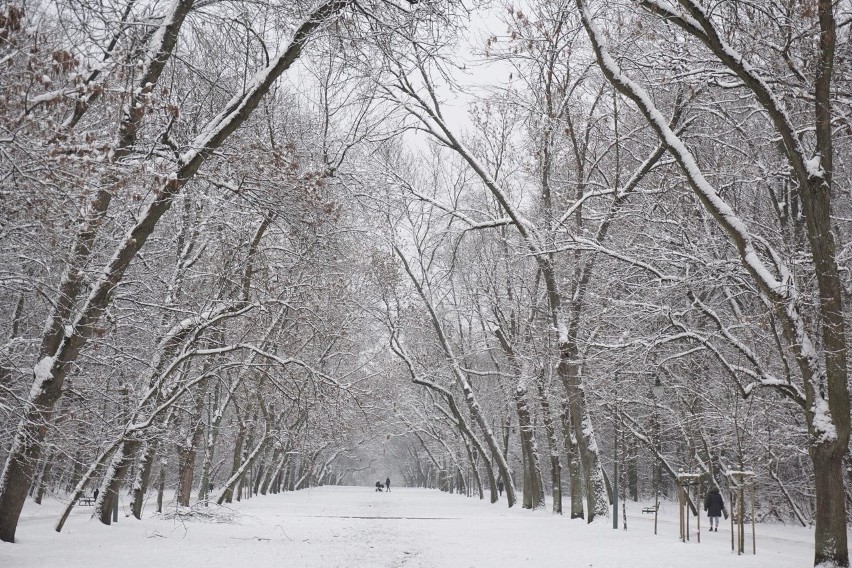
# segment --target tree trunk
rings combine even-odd
[[[815,487],[817,507],[815,513],[815,566],[821,565],[843,567],[849,566],[845,499],[840,497],[845,494],[843,458],[845,451],[836,444],[825,444],[812,446],[810,451],[814,466]]]
[[[252,494],[256,496],[259,492],[260,486],[263,479],[264,474],[266,467],[266,463],[263,459],[259,464],[257,469],[254,475],[254,480],[252,490]]]
[[[475,485],[478,495],[481,500],[484,499],[483,487],[481,478],[473,451],[470,446],[470,443],[465,438],[465,448]]]
[[[278,443],[276,443],[270,463],[271,465],[267,470],[265,478],[262,483],[260,489],[260,494],[265,495],[269,492],[271,484],[280,470],[283,464],[283,458],[284,448]],[[276,491],[272,491],[274,494]]]
[[[548,447],[550,455],[550,464],[553,506],[551,511],[555,514],[563,514],[562,501],[562,470],[561,461],[559,457],[560,451],[556,428],[554,426],[547,395],[541,376],[536,382],[538,392],[539,402],[541,407],[544,426],[548,442]]]
[[[82,450],[78,450],[72,458],[73,462],[71,468],[71,473],[67,487],[67,491],[71,491],[79,482],[83,473],[83,464],[82,466],[83,459],[82,454],[83,454]]]
[[[165,487],[166,471],[167,464],[164,460],[160,469],[158,483],[157,504],[156,513],[162,513],[163,507],[164,491]]]
[[[192,429],[190,434],[185,441],[184,445],[178,447],[178,487],[176,498],[179,505],[186,507],[190,506],[191,493],[193,485],[194,471],[197,453],[197,449],[203,435],[204,424],[200,419],[200,415],[192,415]]]
[[[136,519],[141,520],[142,510],[144,502],[145,496],[147,492],[153,467],[153,462],[156,455],[158,444],[157,440],[153,439],[147,441],[142,449],[141,456],[137,464],[136,474],[132,489],[131,513]]]
[[[237,482],[243,479],[247,470],[251,468],[260,453],[264,448],[268,440],[265,431],[258,444],[246,457],[238,466],[230,478],[225,483],[222,491],[216,499],[217,504],[220,505],[225,502],[228,495],[233,493],[233,489]]]
[[[536,509],[544,507],[545,503],[541,472],[530,414],[526,401],[526,388],[520,382],[516,387],[514,395],[518,417],[519,431],[522,450],[522,455],[524,471],[523,482],[523,508],[530,509]]]
[[[44,462],[35,490],[34,501],[37,504],[41,504],[46,488],[52,481],[52,473],[54,468],[55,456],[56,453],[53,448],[49,448],[45,455]]]
[[[114,454],[103,480],[95,507],[95,513],[103,524],[110,525],[112,521],[112,512],[117,503],[120,487],[127,472],[134,462],[136,454],[142,442],[137,439],[128,439],[123,441]]]
[[[629,498],[634,502],[638,502],[638,469],[637,465],[638,451],[637,453],[638,445],[632,436],[627,438],[626,451],[627,486]]]
[[[232,462],[232,471],[230,477],[231,477],[239,470],[242,459],[243,448],[246,432],[245,424],[241,422],[236,436]],[[224,488],[223,497],[223,501],[227,503],[231,503],[233,498],[233,488],[229,486]]]
[[[151,474],[154,464],[154,459],[160,444],[159,440],[155,437],[149,437],[142,448],[141,455],[137,463],[136,474],[132,489],[131,512],[136,519],[141,520],[142,510],[146,493],[147,493]],[[171,423],[173,412],[171,407],[162,421],[161,428],[164,429]]]
[[[571,519],[577,518],[584,519],[584,492],[579,458],[577,445],[574,439],[570,418],[570,412],[567,400],[564,400],[562,411],[560,415],[563,429],[563,436],[569,473],[569,478],[571,505]]]
[[[212,417],[208,426],[208,431],[204,441],[204,456],[198,494],[199,500],[208,499],[216,444],[218,437],[219,427],[224,414],[224,408],[219,408],[220,400],[220,383],[216,381],[213,392],[212,400],[208,400],[208,412],[211,412],[211,406],[215,406],[216,412]],[[231,395],[229,394],[226,399],[225,406],[230,402]],[[254,353],[253,358],[257,356]]]
[[[607,512],[606,491],[598,455],[593,426],[588,415],[584,389],[582,387],[577,363],[578,353],[573,342],[560,343],[560,361],[557,369],[562,380],[568,402],[570,419],[582,473],[585,497],[586,497],[587,522],[591,523],[597,516],[605,516]]]

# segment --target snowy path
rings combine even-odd
[[[78,508],[61,535],[51,530],[61,506],[55,501],[39,507],[28,502],[15,545],[0,543],[0,567],[125,568],[211,568],[442,567],[681,568],[718,568],[722,566],[787,568],[812,566],[812,532],[808,529],[780,526],[758,526],[758,555],[738,557],[731,554],[729,524],[716,533],[702,533],[702,543],[679,543],[674,506],[663,508],[658,537],[653,535],[653,516],[639,514],[642,504],[629,504],[628,531],[612,530],[609,518],[591,526],[543,511],[530,512],[429,490],[396,488],[390,493],[377,493],[366,487],[325,487],[280,495],[260,497],[233,505],[240,515],[236,524],[186,523],[149,518],[141,522],[122,517],[117,525],[105,528],[89,517],[91,509]]]

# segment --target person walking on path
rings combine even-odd
[[[391,482],[390,478],[388,477],[387,476],[385,483],[385,487],[387,492],[390,492]]]
[[[723,499],[718,488],[712,488],[706,496],[704,504],[704,509],[708,514],[710,525],[710,531],[718,532],[719,520],[725,508]]]
[[[497,483],[497,487],[500,498],[501,497],[504,490],[504,484],[502,479],[499,479]]]

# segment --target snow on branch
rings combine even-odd
[[[817,348],[812,340],[797,302],[797,290],[791,281],[779,282],[755,250],[754,239],[746,225],[704,176],[695,158],[678,135],[671,130],[646,90],[623,73],[620,67],[600,40],[602,36],[594,24],[589,10],[584,0],[574,0],[581,13],[581,20],[593,47],[600,68],[607,79],[620,93],[632,100],[676,160],[698,199],[735,244],[743,266],[749,273],[762,294],[784,317],[798,362],[807,376],[806,383],[819,384],[825,378],[825,370],[821,364]],[[837,435],[826,401],[817,395],[809,410],[814,416],[813,422],[816,440],[827,440]],[[760,95],[762,82],[746,65],[738,54],[726,52],[725,63],[731,67],[735,62],[743,80],[752,79],[751,87]],[[783,135],[785,117],[778,107],[776,126]],[[689,0],[681,0],[695,7],[690,13],[698,19],[703,12]],[[710,21],[701,23],[709,35],[712,30]],[[781,256],[770,251],[774,263]],[[761,101],[770,106],[773,100]],[[764,96],[772,98],[768,89]],[[783,277],[785,269],[778,268]],[[732,60],[738,56],[738,63]]]
[[[652,265],[648,263],[608,248],[591,239],[575,236],[571,236],[571,243],[557,246],[552,252],[561,252],[567,250],[579,249],[596,251],[628,264],[642,269],[654,275],[662,282],[675,282],[680,281],[680,278],[665,274]]]
[[[437,201],[416,191],[408,185],[409,192],[414,196],[421,200],[426,202],[460,220],[467,225],[466,230],[475,230],[498,227],[512,224],[511,218],[502,218],[481,222],[477,222],[466,215],[451,207],[444,205]]]
[[[801,407],[805,407],[805,394],[795,385],[788,380],[778,378],[766,372],[760,363],[757,355],[746,345],[730,332],[729,328],[723,324],[720,316],[702,301],[690,290],[687,295],[691,302],[703,312],[716,326],[722,337],[746,358],[758,372],[748,371],[748,373],[756,378],[756,382],[746,385],[741,391],[744,398],[748,397],[754,388],[761,387],[775,387]],[[741,368],[736,368],[742,371],[747,371]]]
[[[310,37],[311,33],[329,19],[350,4],[351,0],[330,0],[313,8],[306,19],[297,27],[287,48],[265,68],[259,71],[249,83],[245,91],[233,97],[219,114],[212,119],[201,131],[189,149],[181,155],[180,162],[185,168],[202,161],[248,118],[272,85],[299,57],[302,49]]]
[[[658,0],[639,0],[641,6],[675,24],[704,43],[719,60],[738,76],[747,88],[752,91],[759,103],[763,106],[781,137],[790,163],[803,187],[807,186],[810,178],[824,178],[824,172],[819,166],[819,155],[809,160],[798,136],[792,120],[786,111],[782,101],[773,91],[769,85],[738,51],[726,42],[718,32],[707,13],[693,0],[679,0],[680,4],[689,14],[683,12]]]

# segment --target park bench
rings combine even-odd
[[[94,498],[90,497],[81,497],[78,502],[80,506],[93,506],[94,504]]]
[[[651,506],[643,508],[641,511],[643,514],[646,513],[653,513],[657,512],[657,506],[655,505],[656,506]]]

